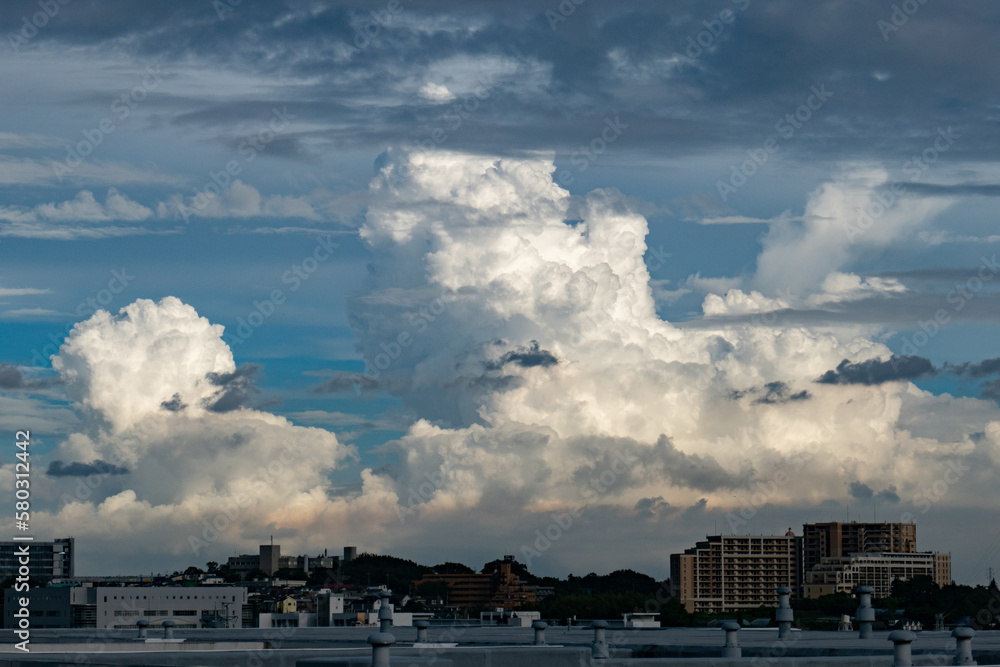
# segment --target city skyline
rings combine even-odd
[[[981,584],[1000,553],[995,525],[1000,459],[1000,356],[996,202],[1000,137],[996,39],[1000,9],[979,4],[715,1],[503,3],[402,0],[258,3],[194,0],[149,5],[98,0],[17,0],[0,7],[0,71],[8,85],[0,122],[0,423],[6,438],[0,488],[14,506],[16,432],[31,431],[31,531],[38,536],[74,535],[81,545],[76,570],[95,574],[169,569],[177,561],[205,562],[254,549],[266,535],[298,554],[344,543],[425,562],[444,552],[465,563],[512,553],[540,574],[629,568],[666,579],[670,555],[712,533],[782,534],[787,526],[860,517],[921,524],[921,548],[951,554],[955,580]],[[0,526],[8,540],[19,531],[10,512]]]

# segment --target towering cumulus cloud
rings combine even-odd
[[[100,312],[76,326],[54,361],[80,417],[80,429],[59,446],[36,494],[64,499],[56,511],[40,517],[56,534],[87,533],[134,557],[136,543],[152,553],[222,556],[249,548],[273,532],[290,552],[319,549],[345,541],[428,560],[475,559],[505,548],[539,571],[611,568],[625,563],[616,544],[650,541],[651,552],[626,559],[628,565],[663,572],[663,554],[709,532],[713,512],[720,531],[781,531],[798,520],[839,520],[841,504],[876,501],[889,506],[894,520],[947,518],[946,508],[979,509],[996,484],[1000,415],[993,402],[925,393],[907,380],[913,373],[887,371],[867,382],[828,381],[832,369],[880,368],[896,363],[887,348],[860,329],[806,327],[752,316],[788,306],[770,290],[707,296],[705,315],[740,313],[739,319],[705,317],[698,327],[681,328],[657,316],[644,259],[647,224],[615,190],[572,196],[553,182],[551,155],[514,159],[444,152],[389,154],[380,158],[361,235],[374,252],[368,287],[350,303],[351,319],[368,371],[355,382],[366,392],[378,386],[395,394],[416,417],[404,436],[381,447],[385,465],[361,471],[361,483],[335,489],[327,473],[356,454],[325,430],[301,427],[252,406],[254,366],[237,366],[220,329],[174,298],[135,302],[116,315]],[[832,264],[819,289],[845,278]],[[772,507],[769,523],[749,523]]]
[[[867,385],[834,385],[815,381],[842,362],[890,358],[888,349],[853,330],[767,324],[721,325],[717,330],[679,328],[657,317],[644,262],[646,223],[616,191],[593,191],[583,198],[573,197],[553,183],[551,156],[511,159],[441,152],[400,155],[389,153],[380,158],[363,236],[375,252],[369,292],[352,302],[352,317],[371,378],[395,393],[422,418],[395,444],[400,464],[379,472],[397,492],[401,522],[416,532],[462,516],[494,527],[509,523],[506,540],[534,545],[534,528],[544,528],[554,511],[584,507],[562,539],[608,529],[579,527],[600,507],[641,531],[639,508],[659,507],[662,521],[680,520],[703,508],[734,508],[755,497],[753,505],[818,503],[849,498],[851,484],[864,483],[876,491],[894,488],[908,498],[940,476],[948,463],[975,457],[994,462],[996,406],[978,400],[935,397],[904,381]],[[780,303],[768,295],[733,293],[747,313]],[[706,299],[706,310],[726,308],[723,296]],[[949,500],[960,502],[966,491],[954,490]],[[938,421],[923,418],[928,409],[939,413]]]
[[[335,521],[321,518],[337,506],[329,501],[326,473],[354,452],[325,430],[295,426],[283,418],[234,404],[233,396],[247,396],[245,369],[238,369],[222,337],[222,326],[212,324],[177,299],[168,297],[157,303],[140,299],[113,316],[103,310],[75,326],[53,363],[78,407],[84,429],[68,438],[54,454],[48,476],[36,475],[37,483],[51,487],[36,490],[39,496],[61,498],[55,514],[35,518],[56,534],[86,534],[92,550],[99,538],[107,551],[186,554],[191,563],[203,563],[222,546],[255,541],[266,531],[306,535],[317,522],[335,526]],[[231,403],[221,412],[221,402]]]

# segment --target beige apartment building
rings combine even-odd
[[[684,553],[671,555],[671,583],[674,595],[681,600],[688,612],[725,613],[777,604],[776,591],[778,587],[785,586],[792,588],[794,598],[800,595],[799,538],[790,533],[783,536],[709,536]]]
[[[916,551],[916,525],[912,523],[891,523],[830,522],[803,525],[803,537],[798,537],[790,530],[783,536],[711,536],[682,553],[671,555],[671,590],[689,612],[725,613],[777,604],[776,589],[781,586],[791,587],[793,597],[815,597],[840,592],[853,593],[860,584],[874,586],[876,598],[888,597],[894,580],[908,580],[921,575],[929,576],[941,587],[951,582],[951,555]]]

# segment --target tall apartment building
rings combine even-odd
[[[916,553],[916,525],[912,523],[891,523],[829,522],[825,523],[805,524],[803,528],[803,570],[808,572],[825,558],[843,557],[855,553],[887,552],[896,553]]]
[[[929,576],[939,587],[951,583],[951,555],[927,552],[913,553],[868,552],[851,554],[846,556],[824,557],[821,562],[804,574],[803,597],[814,598],[835,593],[852,593],[859,585],[873,586],[875,599],[890,597],[892,584],[896,580],[906,581],[918,576]]]
[[[762,605],[777,606],[776,589],[782,586],[790,587],[795,597],[799,597],[801,577],[800,539],[790,532],[783,536],[709,536],[682,554],[671,554],[671,583],[674,596],[678,597],[688,612],[725,613],[748,609],[755,609]]]
[[[28,551],[30,577],[34,580],[46,581],[54,578],[74,576],[75,540],[71,537],[47,541],[0,541],[0,579],[18,575],[21,550],[26,547]]]

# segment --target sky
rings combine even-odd
[[[272,536],[286,554],[337,552],[347,545],[431,564],[457,560],[475,566],[512,553],[536,574],[561,576],[630,568],[666,579],[670,556],[710,534],[781,534],[811,521],[916,521],[919,549],[952,553],[955,580],[980,584],[1000,561],[996,516],[1000,466],[1000,231],[995,214],[1000,188],[999,6],[978,2],[784,0],[475,2],[400,0],[382,2],[17,0],[0,5],[0,427],[5,437],[0,489],[14,503],[16,431],[31,430],[30,529],[37,539],[75,536],[79,574],[166,572],[255,551]],[[19,533],[9,514],[1,534]]]

